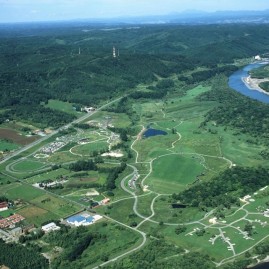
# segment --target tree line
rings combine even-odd
[[[207,182],[202,182],[192,186],[186,190],[180,193],[172,195],[172,198],[179,201],[184,204],[194,207],[207,208],[213,207],[214,208],[222,206],[228,208],[235,204],[240,205],[239,198],[237,197],[243,197],[248,194],[251,194],[263,187],[269,185],[269,170],[265,168],[261,167],[255,168],[241,167],[237,166],[226,170],[222,173],[211,180]]]
[[[0,264],[3,265],[10,267],[8,268],[25,269],[30,269],[28,268],[37,269],[45,269],[49,268],[49,263],[47,259],[39,253],[39,250],[37,246],[33,245],[28,245],[27,247],[14,243],[8,243],[10,244],[5,243],[1,238],[0,240]]]

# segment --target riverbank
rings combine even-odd
[[[251,90],[255,90],[263,93],[267,95],[269,95],[269,92],[267,92],[260,87],[259,84],[263,82],[268,82],[269,80],[269,79],[261,79],[251,78],[251,76],[247,76],[249,77],[242,77],[242,80],[247,87]]]
[[[269,267],[269,257],[268,255],[265,259],[261,260],[257,260],[257,264],[255,266],[247,267],[250,269],[268,269]]]

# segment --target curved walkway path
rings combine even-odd
[[[134,165],[132,165],[127,165],[133,169],[132,173],[124,178],[121,182],[121,188],[132,196],[124,199],[134,199],[133,210],[136,215],[143,220],[136,226],[135,230],[139,231],[139,229],[145,222],[149,222],[157,224],[160,223],[152,219],[155,215],[154,205],[156,201],[160,196],[165,195],[172,195],[170,194],[162,194],[154,192],[149,190],[149,194],[155,193],[156,195],[152,200],[150,205],[151,215],[149,216],[144,216],[138,212],[138,199],[144,195],[137,196],[135,191],[130,190],[126,186],[126,180],[131,177],[138,173],[138,169],[134,166],[136,164],[140,163],[149,164],[149,169],[148,173],[144,176],[140,183],[142,188],[145,186],[145,180],[149,177],[153,170],[153,162],[158,158],[174,154],[187,155],[195,155],[201,158],[201,163],[206,169],[210,169],[205,166],[205,157],[212,158],[220,159],[226,161],[231,169],[234,165],[233,162],[223,156],[214,156],[205,154],[193,153],[185,153],[181,152],[177,153],[173,151],[176,143],[180,141],[182,137],[180,133],[177,131],[178,139],[171,143],[171,147],[167,150],[171,153],[164,154],[155,158],[154,158],[147,162],[139,161],[139,153],[134,147],[136,142],[141,139],[143,133],[146,127],[142,126],[142,129],[135,139],[131,145],[131,149],[136,153],[135,160]],[[237,227],[233,225],[239,221],[244,220],[250,221],[246,218],[250,214],[260,214],[258,213],[251,213],[244,209],[245,205],[244,205],[232,214],[235,214],[241,210],[245,211],[245,215],[233,222],[228,224],[224,224],[221,226],[214,227],[214,224],[206,224],[202,222],[207,219],[214,213],[214,209],[204,215],[204,217],[198,220],[184,223],[170,223],[166,222],[162,224],[169,226],[188,225],[199,224],[205,229],[216,229],[219,231],[219,235],[213,240],[215,240],[219,237],[228,245],[228,249],[232,252],[232,256],[215,263],[216,266],[220,266],[231,261],[236,257],[250,250],[269,236],[268,235],[264,238],[246,250],[240,253],[236,253],[232,243],[228,237],[226,237],[222,229],[225,228],[233,228],[237,230],[242,236],[247,236],[246,232]]]

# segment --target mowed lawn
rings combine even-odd
[[[196,180],[196,176],[200,175],[204,171],[204,167],[200,164],[198,159],[194,158],[191,156],[184,156],[173,154],[157,158],[153,163],[153,170],[150,177],[143,183],[149,185],[150,189],[160,193],[173,193],[181,191],[187,187],[187,185],[192,183]]]
[[[99,141],[97,142],[89,143],[84,145],[80,145],[73,148],[72,151],[73,153],[83,155],[90,155],[92,152],[97,151],[104,150],[108,149],[108,143],[105,141]]]
[[[25,201],[29,201],[32,199],[34,199],[39,196],[44,194],[44,191],[40,190],[29,185],[24,184],[22,185],[18,185],[18,186],[8,190],[6,190],[5,194],[9,199],[14,200],[19,198]]]
[[[29,172],[33,171],[38,170],[43,167],[45,166],[45,164],[37,161],[26,160],[22,160],[24,161],[21,161],[12,166],[12,168],[14,171],[23,172]]]
[[[74,109],[72,104],[68,102],[58,101],[60,100],[56,100],[50,99],[52,100],[49,100],[47,105],[44,106],[46,107],[57,110],[67,113],[72,114],[78,117],[79,115],[80,117],[81,111],[80,113],[75,110]]]

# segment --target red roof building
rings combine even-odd
[[[8,209],[8,203],[6,202],[1,202],[0,205],[0,211],[3,211]]]
[[[4,219],[0,220],[0,228],[6,228],[19,222],[25,219],[24,217],[18,214],[13,214],[15,215],[12,215]]]

